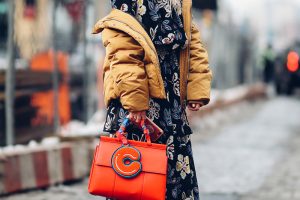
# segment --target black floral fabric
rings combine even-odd
[[[187,39],[186,35],[184,31],[183,23],[182,10],[182,0],[111,0],[112,8],[119,9],[133,16],[143,25],[145,29],[148,33],[152,40],[155,46],[162,46],[169,49],[175,49],[179,47],[185,48],[187,44]]]

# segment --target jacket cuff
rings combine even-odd
[[[210,100],[209,98],[201,98],[203,99],[195,100],[188,100],[188,103],[199,103],[203,104],[203,106],[208,104]]]
[[[144,95],[137,95],[137,94],[133,97],[135,98],[127,97],[129,96],[123,97],[121,95],[120,99],[121,103],[124,108],[130,112],[132,112],[145,111],[149,109],[149,98]]]
[[[187,86],[187,101],[202,101],[206,104],[205,105],[209,103],[210,99],[211,76],[203,76],[200,74],[196,74],[197,78],[195,77],[193,81],[189,82]]]

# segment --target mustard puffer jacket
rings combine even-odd
[[[149,109],[149,97],[155,98],[166,99],[166,95],[160,69],[157,53],[154,45],[151,39],[140,23],[134,17],[114,8],[109,15],[98,21],[94,27],[93,34],[102,33],[102,40],[106,50],[106,54],[103,67],[104,97],[105,106],[108,106],[110,100],[119,98],[124,108],[130,111],[141,111]],[[182,51],[180,55],[180,87],[181,103],[184,107],[187,101],[203,101],[209,103],[212,74],[209,68],[208,57],[207,53],[200,40],[200,34],[198,30],[191,21],[191,5],[190,0],[184,0],[183,4],[183,13],[185,30],[189,39],[189,47]]]

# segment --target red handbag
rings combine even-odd
[[[120,128],[116,133],[117,138],[113,138],[101,136],[99,145],[96,148],[94,155],[93,163],[91,169],[88,189],[90,194],[121,200],[161,200],[165,199],[166,187],[167,162],[166,149],[166,145],[151,143],[149,131],[144,124],[143,119],[141,123],[147,142],[127,140],[125,131],[126,127],[129,123],[129,119],[127,117],[123,122]]]

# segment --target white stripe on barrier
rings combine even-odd
[[[20,167],[21,183],[22,189],[27,189],[36,188],[37,185],[36,184],[35,167],[33,164],[32,152],[26,152],[28,153],[21,154],[19,157]],[[36,167],[38,167],[37,165]]]
[[[51,185],[58,183],[60,183],[64,181],[63,178],[62,163],[61,152],[61,148],[56,148],[54,149],[48,150],[48,157],[47,155],[48,162],[48,166],[50,182]]]
[[[88,159],[89,153],[88,148],[88,144],[81,142],[82,143],[77,143],[73,145],[72,149],[72,153],[73,167],[74,178],[78,179],[82,178],[88,174],[89,158]]]

